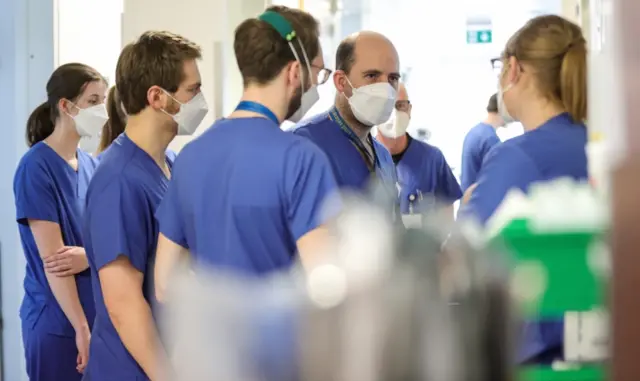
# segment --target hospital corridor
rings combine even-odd
[[[640,381],[640,317],[640,259],[634,247],[640,247],[640,131],[639,36],[640,1],[629,0],[0,0],[0,247],[0,381]]]

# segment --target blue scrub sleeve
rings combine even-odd
[[[326,222],[337,214],[339,208],[335,205],[331,205],[331,211],[325,209],[325,203],[329,197],[337,192],[338,188],[328,159],[324,153],[312,143],[308,141],[299,140],[288,150],[284,170],[284,188],[287,199],[287,215],[293,235],[296,241],[307,233],[315,229]]]
[[[145,274],[149,248],[153,246],[152,235],[148,230],[153,224],[153,215],[141,189],[136,189],[129,184],[126,178],[121,178],[110,183],[100,192],[95,193],[87,208],[86,213],[90,230],[90,237],[94,260],[98,270],[112,262],[121,255],[127,257],[135,268],[142,273]]]
[[[441,157],[438,173],[437,186],[435,194],[440,199],[452,203],[458,200],[462,197],[462,191],[458,182],[443,154],[439,151],[440,159]]]
[[[189,248],[184,231],[184,221],[179,201],[179,194],[178,190],[179,184],[179,171],[174,170],[167,190],[157,210],[155,215],[159,225],[159,231],[166,237],[173,242],[185,248]]]
[[[490,151],[484,161],[478,177],[477,186],[473,191],[470,201],[461,212],[463,216],[472,215],[484,224],[491,217],[502,201],[509,190],[516,188],[526,192],[530,184],[540,178],[539,171],[531,158],[518,147],[502,144]]]
[[[56,223],[60,223],[58,212],[55,188],[55,184],[49,172],[45,169],[44,165],[38,162],[27,162],[20,165],[16,172],[14,180],[14,190],[16,210],[16,218],[18,223],[28,225],[28,219],[48,221]]]
[[[483,144],[481,153],[480,162],[481,163],[482,163],[492,148],[499,144],[501,142],[498,136],[494,134],[492,134],[486,138]]]

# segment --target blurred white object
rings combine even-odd
[[[569,178],[561,178],[550,181],[532,184],[527,195],[516,189],[509,191],[507,195],[487,224],[487,234],[489,238],[496,237],[513,219],[527,219],[532,230],[540,232],[560,231],[601,230],[605,228],[609,222],[608,207],[601,194],[595,191],[588,183],[575,181]]]
[[[296,333],[296,310],[301,299],[290,277],[277,275],[270,279],[243,278],[226,274],[214,274],[198,270],[197,274],[181,276],[175,280],[170,297],[171,304],[167,306],[162,320],[163,336],[170,355],[176,380],[203,381],[258,381],[279,379],[286,381],[295,379]]]
[[[586,147],[586,151],[588,162],[588,171],[591,184],[607,198],[610,196],[611,184],[611,170],[614,162],[613,155],[606,141],[600,138],[599,140],[589,141]]]
[[[569,312],[565,314],[564,351],[564,357],[566,362],[590,362],[603,361],[609,358],[609,318],[608,313],[604,310],[596,310],[585,312]]]

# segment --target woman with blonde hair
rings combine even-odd
[[[468,204],[464,206],[463,215],[473,215],[484,223],[491,217],[509,190],[515,188],[526,192],[532,183],[567,177],[579,180],[587,180],[587,160],[585,150],[587,139],[585,121],[587,114],[587,51],[586,42],[581,30],[577,25],[559,16],[547,15],[534,18],[513,35],[508,42],[502,57],[503,67],[500,77],[498,96],[499,111],[506,122],[517,120],[523,125],[525,133],[494,148],[485,159],[479,175],[476,187],[472,190]],[[545,321],[528,324],[519,357],[521,362],[550,362],[563,356],[563,325],[561,321]]]

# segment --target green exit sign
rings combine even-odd
[[[483,30],[473,30],[467,31],[467,44],[483,44],[492,43],[492,30],[488,29]]]

